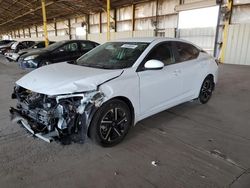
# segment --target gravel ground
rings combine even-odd
[[[47,143],[39,139],[35,139],[18,125],[10,122],[8,109],[16,103],[10,97],[14,83],[19,78],[26,73],[15,64],[7,62],[4,58],[0,57],[0,165],[0,185],[5,188],[12,187],[101,187],[111,188],[116,187],[140,187],[144,188],[151,187],[187,188],[220,187],[250,188],[250,101],[250,66],[221,65],[219,82],[209,104],[201,105],[194,102],[189,102],[163,112],[142,121],[132,128],[123,143],[111,148],[103,148],[94,144],[89,139],[84,145],[76,144],[63,146],[55,142]]]

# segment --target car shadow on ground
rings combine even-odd
[[[168,128],[173,121],[174,120],[180,115],[184,115],[191,111],[201,107],[202,106],[198,101],[194,100],[193,101],[187,102],[171,108],[154,115],[140,121],[134,126],[132,126],[128,134],[123,142],[126,143],[126,141],[129,141],[134,139],[138,136],[147,132],[151,129],[153,129],[159,131],[159,133],[165,134],[166,131],[168,131]],[[185,121],[183,121],[183,126],[185,126]]]

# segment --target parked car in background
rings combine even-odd
[[[63,41],[57,42],[49,46],[48,47],[38,51],[26,53],[19,58],[18,62],[23,69],[30,68],[34,69],[42,66],[54,63],[63,62],[69,62],[73,63],[81,56],[94,48],[99,45],[98,43],[86,40],[67,40]]]
[[[34,45],[26,49],[19,50],[19,52],[17,53],[13,53],[12,56],[12,60],[17,61],[18,61],[19,57],[29,52],[33,52],[43,49],[41,48],[45,48],[45,41],[36,41]],[[50,41],[49,44],[50,45],[56,42]]]
[[[5,53],[11,49],[11,45],[16,41],[11,41],[13,42],[8,42],[10,43],[0,45],[0,54],[4,55]]]
[[[13,42],[17,42],[13,40],[0,40],[0,48],[3,46],[7,45]]]
[[[4,54],[7,59],[12,61],[13,59],[13,55],[14,53],[18,53],[20,50],[29,48],[30,47],[34,45],[35,43],[35,41],[21,41],[13,43],[8,51]]]
[[[72,65],[67,63],[60,63],[42,67],[29,73],[17,81],[12,97],[17,99],[17,107],[11,109],[11,113],[15,115],[20,121],[18,121],[33,134],[47,141],[59,137],[61,141],[74,139],[77,134],[83,141],[85,134],[89,136],[95,141],[103,146],[112,146],[121,142],[128,132],[130,127],[143,119],[162,111],[177,105],[191,100],[196,99],[203,104],[208,102],[211,97],[218,78],[218,66],[214,58],[205,52],[200,48],[188,42],[182,40],[165,38],[134,38],[120,40],[103,44],[78,59],[76,65]]]

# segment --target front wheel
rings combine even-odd
[[[131,113],[129,108],[127,104],[124,102],[120,100],[115,99],[103,104],[100,108],[96,113],[93,118],[90,129],[90,137],[99,144],[106,147],[114,146],[122,141],[128,132],[132,122]]]
[[[201,85],[200,93],[198,99],[200,103],[204,104],[208,102],[212,95],[213,90],[214,86],[214,83],[212,78],[211,77],[207,77],[203,82],[202,87]]]

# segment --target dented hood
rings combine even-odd
[[[100,69],[81,66],[64,63],[58,63],[42,67],[31,72],[24,76],[16,82],[16,84],[31,91],[48,95],[52,95],[67,94],[71,93],[88,91],[96,89],[98,85],[108,80],[118,76],[122,73],[122,70],[114,70]]]

